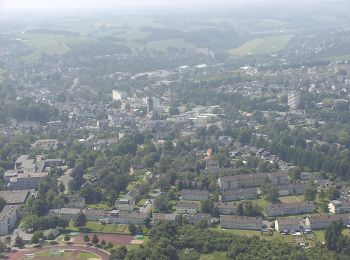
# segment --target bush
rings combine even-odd
[[[70,237],[67,233],[64,237],[64,241],[69,241],[70,239]]]

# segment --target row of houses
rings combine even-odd
[[[250,174],[246,174],[218,177],[218,184],[221,190],[233,190],[242,188],[257,187],[266,181],[271,181],[272,184],[276,186],[283,185],[288,185],[288,177],[287,173],[281,172],[276,172],[274,173],[264,173]]]
[[[271,217],[281,216],[290,215],[309,214],[314,212],[316,208],[313,202],[307,201],[306,202],[286,203],[268,204],[265,208],[265,212],[266,216]]]

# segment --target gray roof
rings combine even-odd
[[[29,190],[7,190],[3,191],[0,191],[0,197],[4,198],[6,202],[6,204],[24,204],[28,196],[29,192]]]

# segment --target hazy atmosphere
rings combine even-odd
[[[54,1],[0,0],[0,259],[15,260],[140,260],[267,260],[350,260],[350,3],[346,0],[232,0],[126,1],[68,0]]]

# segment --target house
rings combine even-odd
[[[106,211],[102,209],[97,209],[87,208],[83,210],[83,212],[85,215],[87,220],[92,221],[99,221],[101,219],[105,218],[107,216],[107,212]]]
[[[346,186],[345,186],[341,188],[340,191],[340,198],[341,200],[350,201],[350,187]],[[5,173],[6,175],[6,172]]]
[[[124,211],[114,210],[110,212],[109,211],[109,215],[101,220],[101,222],[107,223],[120,224],[127,224],[132,223],[136,225],[144,225],[147,218],[148,218],[148,214],[139,212],[137,211]]]
[[[313,173],[309,172],[301,172],[300,177],[302,181],[310,180],[313,176]]]
[[[227,215],[220,215],[220,224],[221,228],[228,229],[236,229],[257,230],[261,230],[261,229],[263,225],[263,219],[260,217],[249,217],[245,216]]]
[[[118,198],[115,202],[115,207],[117,210],[128,211],[132,211],[135,207],[135,199],[129,196],[124,197],[126,198]]]
[[[324,229],[328,227],[331,222],[336,221],[342,220],[344,225],[344,226],[349,225],[350,225],[350,214],[336,214],[332,215],[313,215],[305,219],[305,225],[307,228],[316,229]]]
[[[290,203],[286,203],[268,204],[265,208],[265,214],[269,217],[282,216],[287,215],[291,215],[304,214],[311,213],[315,211],[315,206],[313,202],[307,201],[305,202]]]
[[[34,149],[41,150],[54,150],[58,148],[59,141],[56,139],[39,139],[41,140],[37,140],[32,146]]]
[[[198,210],[198,203],[196,202],[182,201],[178,201],[176,207],[176,212],[182,214],[187,213],[191,213],[193,214],[197,212]]]
[[[199,201],[207,200],[209,197],[209,191],[205,190],[186,189],[184,189],[182,190],[181,191],[181,200]]]
[[[209,214],[199,213],[195,213],[197,214],[189,214],[185,215],[185,217],[189,222],[190,223],[194,225],[198,224],[201,221],[205,221],[209,226],[211,222],[211,215]]]
[[[332,213],[336,214],[341,213],[346,213],[350,212],[350,202],[348,201],[343,200],[341,201],[337,200],[333,200],[328,204],[329,212]]]
[[[160,221],[175,221],[177,214],[158,213],[154,213],[153,216],[153,225],[157,225]]]
[[[19,206],[17,205],[5,205],[1,212],[0,213],[0,236],[4,236],[7,235],[14,229],[17,222],[20,216]]]
[[[85,207],[85,198],[81,196],[77,195],[68,195],[67,197],[69,202],[66,204],[65,205],[66,208],[78,208],[80,209]]]
[[[239,203],[235,202],[218,202],[213,206],[217,208],[220,214],[224,215],[237,214],[237,210]]]
[[[7,205],[16,205],[25,204],[26,201],[30,194],[30,191],[28,190],[3,190],[5,191],[0,191],[0,197],[4,199],[5,200]]]
[[[65,218],[70,219],[68,220],[75,219],[81,210],[82,209],[74,208],[59,208],[61,209],[56,209],[50,210],[50,213],[56,214]]]
[[[244,200],[251,199],[255,199],[259,196],[258,195],[256,188],[242,188],[244,189],[228,190],[223,191],[221,195],[220,196],[220,201],[225,202],[229,201]]]
[[[280,218],[276,220],[275,221],[275,229],[280,232],[296,230],[300,230],[301,222],[299,218],[291,217],[287,218]]]

